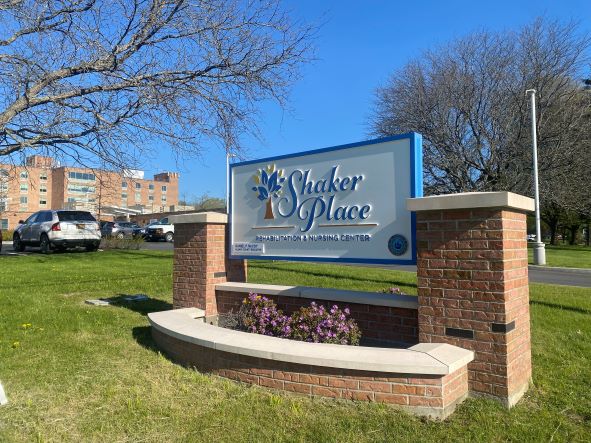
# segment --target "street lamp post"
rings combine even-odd
[[[236,155],[231,153],[228,151],[226,151],[226,213],[229,214],[229,202],[230,174],[230,158],[232,157],[236,157]]]
[[[531,114],[531,124],[532,138],[533,160],[534,183],[535,203],[535,212],[536,234],[536,242],[533,249],[534,263],[536,265],[546,265],[545,250],[545,243],[542,241],[541,230],[539,196],[538,173],[537,144],[536,111],[536,103],[535,99],[536,91],[535,89],[530,89],[525,92],[530,96]]]

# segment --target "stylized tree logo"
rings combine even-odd
[[[253,176],[253,180],[257,186],[253,187],[252,190],[258,193],[258,199],[262,201],[266,201],[266,210],[264,219],[275,219],[272,204],[272,198],[278,198],[281,193],[282,184],[285,180],[284,174],[284,170],[277,170],[275,164],[272,165],[268,165],[266,169],[261,169]]]

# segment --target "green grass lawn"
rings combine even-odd
[[[170,252],[118,251],[106,252],[0,257],[0,377],[11,403],[0,408],[0,442],[50,441],[97,442],[251,441],[338,441],[342,442],[413,441],[589,441],[591,426],[591,289],[531,285],[531,304],[533,331],[534,384],[522,402],[509,412],[489,399],[467,399],[453,416],[443,423],[420,419],[384,405],[312,399],[271,392],[182,368],[158,353],[151,342],[146,312],[170,308],[172,258]],[[250,281],[376,290],[396,285],[410,293],[417,292],[414,274],[330,265],[257,262],[249,266]],[[144,293],[154,300],[125,306],[95,307],[84,304],[84,299]]]
[[[587,268],[591,268],[591,247],[581,246],[558,245],[554,246],[547,244],[545,245],[547,266],[558,267]],[[529,263],[533,265],[533,254],[532,243],[528,244]]]

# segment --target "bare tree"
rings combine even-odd
[[[0,156],[33,150],[71,157],[83,163],[106,164],[122,168],[129,168],[152,144],[170,146],[175,154],[198,154],[205,140],[215,140],[225,149],[240,150],[239,136],[245,131],[256,131],[257,102],[273,99],[284,105],[290,86],[297,77],[299,65],[309,59],[313,28],[292,22],[276,0],[0,0]]]
[[[484,32],[472,34],[432,51],[428,51],[393,75],[386,86],[378,89],[375,110],[371,122],[373,134],[388,135],[401,132],[416,131],[423,134],[426,192],[433,194],[452,192],[506,190],[532,195],[532,169],[530,123],[530,111],[525,93],[526,89],[535,88],[538,94],[538,137],[542,200],[576,210],[583,205],[582,191],[586,192],[591,164],[588,148],[591,144],[590,95],[582,86],[582,71],[587,68],[590,39],[585,35],[580,35],[572,23],[564,25],[538,20],[517,32],[492,33]]]

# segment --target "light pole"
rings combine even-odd
[[[538,174],[537,143],[536,116],[536,103],[535,99],[536,91],[535,89],[530,89],[525,92],[530,96],[531,114],[531,124],[532,138],[533,160],[534,181],[535,203],[535,212],[536,234],[536,242],[533,249],[534,263],[536,265],[546,265],[545,250],[545,243],[542,241],[541,230],[539,197]]]
[[[230,185],[230,158],[232,157],[236,157],[236,155],[231,153],[227,149],[226,154],[226,213],[229,214],[229,195],[230,189],[229,191]]]

